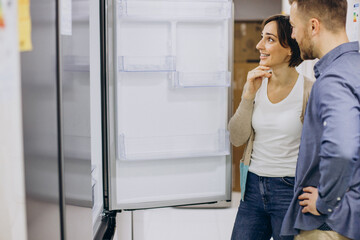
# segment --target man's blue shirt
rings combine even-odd
[[[336,232],[353,239],[360,239],[360,162],[359,157],[360,151],[360,55],[358,41],[340,45],[328,53],[318,61],[314,68],[316,80],[313,86],[308,103],[305,116],[296,171],[296,178],[294,190],[294,197],[282,224],[282,235],[296,235],[301,230],[313,230],[326,223]],[[302,214],[298,198],[303,192],[303,188],[309,186],[318,187],[319,195],[316,206],[322,216],[315,216],[309,213]]]

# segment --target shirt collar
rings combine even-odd
[[[318,78],[332,62],[340,56],[345,53],[354,51],[355,52],[359,52],[359,42],[355,41],[357,42],[350,42],[342,44],[338,46],[329,52],[324,56],[315,64],[314,69],[315,77]]]

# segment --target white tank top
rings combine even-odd
[[[275,104],[271,103],[267,94],[268,78],[264,79],[261,86],[256,94],[254,108],[252,119],[252,123],[255,133],[255,137],[253,145],[253,149],[249,171],[261,176],[268,177],[274,177],[295,176],[295,169],[298,156],[302,127],[302,123],[300,119],[302,111],[304,84],[304,77],[300,74],[293,88],[287,97],[280,102]]]

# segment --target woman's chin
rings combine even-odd
[[[260,60],[259,65],[262,66],[271,67],[264,61]]]

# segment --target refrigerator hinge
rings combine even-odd
[[[99,215],[102,217],[116,217],[117,212],[119,212],[119,213],[123,210],[109,210],[111,211],[107,210],[103,210],[101,214]]]
[[[101,223],[99,228],[97,232],[94,237],[94,240],[112,240],[114,236],[116,225],[116,215],[117,211],[112,211],[102,210],[104,211],[100,214],[101,218]]]

